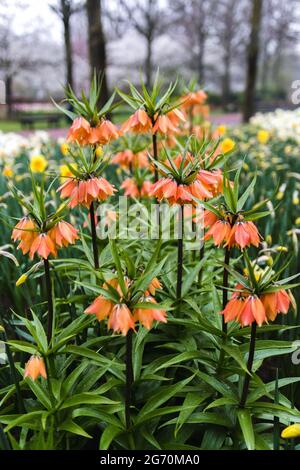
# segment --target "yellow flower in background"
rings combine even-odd
[[[249,171],[249,165],[248,164],[244,162],[242,166],[242,167],[245,171]]]
[[[26,282],[26,281],[28,277],[26,274],[23,274],[17,279],[16,284],[17,288],[19,286],[25,282]]]
[[[227,127],[224,125],[219,125],[216,129],[217,132],[219,136],[223,136],[226,132],[227,131]]]
[[[300,200],[299,199],[299,194],[298,190],[296,190],[293,192],[293,196],[292,201],[293,205],[299,205]]]
[[[266,241],[268,245],[271,245],[272,243],[272,237],[269,233],[265,238]]]
[[[289,426],[284,429],[281,434],[281,437],[285,439],[300,437],[300,424],[298,423],[297,423]]]
[[[267,131],[262,129],[258,131],[257,136],[257,140],[262,144],[266,144],[268,141],[270,137],[270,133]]]
[[[97,146],[95,153],[96,157],[98,157],[98,158],[102,156],[103,154],[103,148],[101,146]]]
[[[276,249],[277,252],[288,252],[288,248],[284,246],[277,246]]]
[[[45,170],[48,164],[47,160],[46,159],[43,155],[39,154],[41,155],[33,155],[30,160],[30,168],[33,173],[43,173]]]
[[[69,178],[74,176],[74,174],[70,169],[68,166],[69,165],[64,164],[59,167],[60,171],[60,177],[62,182],[65,182],[65,178]],[[75,171],[77,168],[78,167],[74,164],[72,164],[71,166]]]
[[[11,167],[7,166],[5,166],[2,172],[3,176],[4,176],[8,178],[12,178],[14,174],[14,173]]]
[[[300,225],[300,217],[298,217],[295,221],[296,226],[297,225]]]
[[[229,138],[225,138],[220,144],[220,148],[221,152],[225,154],[228,153],[233,150],[235,146],[235,142],[231,139]]]
[[[60,152],[61,150],[62,155],[66,156],[68,153],[69,149],[69,145],[66,143],[62,143],[60,147]]]

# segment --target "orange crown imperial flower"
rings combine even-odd
[[[237,321],[243,326],[247,326],[255,322],[260,326],[269,320],[273,321],[279,313],[287,314],[291,301],[290,297],[284,289],[279,290],[275,292],[262,294],[259,296],[252,293],[240,284],[235,287],[237,291],[233,293],[231,299],[227,304],[224,310],[220,313],[224,315],[224,319],[226,323],[233,320]]]
[[[61,248],[76,242],[74,241],[79,238],[77,231],[72,225],[65,221],[61,221],[55,224],[50,230],[46,230],[42,232],[40,227],[28,217],[23,217],[16,225],[12,233],[12,239],[15,241],[20,240],[18,248],[22,250],[23,254],[29,253],[30,259],[33,259],[35,253],[45,259],[47,259],[50,254],[57,257],[57,248]]]
[[[138,308],[133,310],[134,319],[139,321],[147,330],[152,328],[153,321],[159,321],[165,323],[167,323],[166,315],[166,311],[160,308],[155,308],[154,304],[153,308]],[[144,298],[140,299],[145,302],[149,302],[155,304],[157,304],[153,297],[148,295]]]
[[[195,203],[195,198],[202,200],[209,199],[213,197],[222,191],[223,176],[220,170],[215,170],[211,171],[199,168],[200,162],[193,157],[189,152],[185,156],[179,155],[171,161],[170,158],[164,164],[165,169],[161,170],[163,177],[154,184],[150,195],[157,197],[158,200],[166,199],[171,204],[178,204]]]
[[[91,133],[90,142],[88,143],[94,144],[98,144],[96,143],[103,145],[108,144],[111,140],[115,140],[116,139],[122,134],[120,130],[110,121],[105,119],[106,120],[102,120],[98,126],[94,128],[91,128]]]
[[[112,140],[117,139],[121,134],[117,127],[110,121],[105,119],[101,120],[99,124],[95,127],[92,127],[86,119],[82,117],[79,117],[74,120],[72,125],[68,133],[67,138],[67,142],[76,142],[80,145],[84,146],[90,144],[90,145],[101,144],[103,145],[108,143]]]
[[[70,128],[66,138],[67,142],[76,142],[81,145],[86,145],[90,143],[91,133],[91,127],[88,121],[82,117],[79,117],[74,120]]]
[[[31,248],[33,241],[37,238],[38,234],[38,228],[34,221],[28,217],[23,217],[16,225],[12,232],[12,239],[16,242],[18,239],[20,242],[17,249],[21,249],[23,254],[25,254],[29,252]]]
[[[198,105],[203,105],[207,99],[207,95],[203,90],[199,90],[195,92],[190,92],[182,97],[182,103],[181,107],[184,109],[188,109],[193,106]]]
[[[260,236],[255,224],[251,221],[245,221],[240,214],[234,222],[233,216],[224,215],[224,218],[220,219],[217,215],[211,215],[210,211],[205,211],[204,216],[204,225],[210,227],[204,238],[206,240],[213,238],[214,243],[217,247],[223,244],[229,248],[236,246],[242,249],[251,245],[258,247],[260,242]]]
[[[170,111],[165,114],[160,115],[155,117],[155,122],[152,129],[153,134],[157,133],[166,134],[171,133],[178,132],[178,126],[181,121],[185,121],[185,117],[181,111],[177,109],[173,109],[175,110]]]
[[[57,250],[55,245],[53,241],[47,233],[40,233],[34,240],[30,248],[30,251],[29,255],[30,259],[33,259],[35,253],[36,253],[40,256],[46,260],[51,253],[53,256],[57,256]]]
[[[131,329],[135,330],[135,326],[134,319],[131,312],[126,304],[120,303],[122,304],[116,304],[113,308],[108,321],[108,328],[113,330],[115,333],[121,332],[123,336],[126,336],[130,328]]]
[[[149,167],[149,163],[146,152],[142,151],[137,153],[134,153],[130,150],[128,149],[117,153],[111,160],[113,164],[120,165],[120,167],[126,170],[130,169],[132,167],[133,169],[138,168],[145,168]]]
[[[134,179],[130,178],[126,178],[123,182],[121,186],[122,189],[124,189],[124,195],[127,196],[135,198],[142,197],[150,197],[150,194],[152,189],[153,183],[149,181],[144,181],[141,186],[140,189]]]
[[[58,189],[60,192],[62,198],[70,198],[68,206],[72,208],[80,205],[89,208],[92,201],[96,200],[103,201],[109,197],[116,191],[115,187],[108,182],[105,178],[101,177],[96,177],[86,180],[80,180],[70,178],[62,185]]]
[[[149,132],[152,128],[152,123],[150,118],[146,112],[146,111],[142,109],[138,109],[135,113],[128,118],[128,120],[124,122],[121,128],[121,131],[124,132],[145,133]]]
[[[32,355],[26,365],[25,364],[24,378],[29,377],[34,381],[40,376],[46,379],[47,377],[45,365],[43,358],[36,356]]]
[[[114,278],[104,283],[103,288],[108,290],[110,285],[118,292],[120,299],[118,303],[116,303],[107,298],[103,295],[98,296],[85,311],[86,314],[95,314],[98,320],[100,321],[108,319],[108,328],[113,330],[115,333],[121,332],[125,337],[130,329],[135,330],[135,322],[138,321],[144,326],[149,329],[151,328],[154,320],[163,322],[167,322],[165,310],[153,306],[153,308],[133,308],[133,313],[122,300],[123,294],[117,279]],[[153,278],[143,296],[140,300],[142,302],[149,302],[156,304],[154,297],[150,296],[150,294],[155,295],[156,289],[161,288],[161,284],[157,278]],[[124,280],[127,287],[129,287],[131,282],[127,276]]]
[[[49,235],[52,240],[56,246],[60,247],[65,247],[69,245],[70,244],[74,244],[77,239],[79,239],[78,232],[78,230],[73,227],[70,223],[64,221],[60,221],[50,230],[49,231]]]

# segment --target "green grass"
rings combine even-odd
[[[51,128],[47,122],[48,121],[41,121],[37,122],[34,124],[34,128],[30,128],[30,129],[27,127],[21,126],[20,122],[12,120],[0,120],[0,131],[5,132],[18,132],[24,130],[28,130],[28,129],[32,131],[37,130],[44,130],[51,129]],[[67,124],[62,120],[61,119],[59,123],[56,127],[62,128],[67,127]]]

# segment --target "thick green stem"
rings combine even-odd
[[[178,235],[177,256],[177,281],[176,294],[177,304],[178,306],[181,299],[182,289],[183,266],[183,248],[184,226],[184,212],[183,205],[180,206],[179,215],[179,231]]]
[[[48,343],[49,345],[52,339],[53,329],[53,317],[54,313],[53,308],[52,289],[50,273],[50,268],[48,259],[44,259],[44,263],[45,279],[47,298],[48,306],[47,335]]]
[[[154,132],[154,134],[152,134],[153,153],[154,160],[157,162],[158,161],[158,157],[157,140],[157,136]],[[156,165],[155,164],[154,173],[154,177],[156,183],[158,180],[158,170]]]
[[[199,261],[202,261],[204,257],[205,252],[205,248],[204,241],[201,243],[203,243],[200,249],[199,254]],[[198,278],[198,283],[199,287],[201,287],[202,281],[203,269],[203,265],[199,271]]]
[[[94,203],[92,202],[90,206],[90,219],[91,227],[92,241],[94,264],[95,269],[99,269],[99,258],[97,240],[96,228],[95,219]]]
[[[131,411],[130,413],[132,394],[132,386],[134,378],[133,377],[132,353],[133,330],[129,330],[126,337],[126,377],[125,400],[125,414],[126,430],[130,429],[131,425]]]
[[[225,266],[223,272],[223,295],[222,304],[223,310],[224,310],[228,301],[228,271]],[[229,265],[230,259],[230,250],[229,248],[225,248],[224,263],[225,265]],[[227,325],[225,322],[224,314],[222,317],[222,330],[224,334],[227,334]]]
[[[242,408],[245,406],[247,399],[249,389],[250,379],[252,371],[253,362],[255,349],[256,331],[256,324],[255,320],[252,324],[251,329],[251,334],[249,348],[249,354],[247,364],[247,368],[249,373],[246,373],[240,402],[240,407]]]

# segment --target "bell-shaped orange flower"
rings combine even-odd
[[[118,165],[125,170],[137,168],[146,168],[150,165],[149,164],[148,158],[146,152],[142,151],[137,153],[134,153],[130,150],[128,149],[121,152],[118,152],[112,159],[112,163]]]
[[[273,321],[279,313],[287,314],[291,301],[291,300],[288,294],[284,289],[274,292],[268,293],[264,293],[259,296],[252,293],[240,284],[236,285],[236,290],[232,295],[231,299],[227,304],[225,309],[220,313],[224,315],[224,319],[226,323],[233,320],[238,321],[243,326],[247,326],[255,322],[260,326],[269,320]]]
[[[120,130],[110,121],[108,120],[102,120],[98,126],[94,128],[91,128],[91,134],[90,141],[88,141],[92,144],[98,144],[96,143],[103,145],[107,144],[111,141],[117,139],[121,134]]]
[[[159,308],[155,308],[154,304],[153,308],[140,308],[134,309],[133,313],[134,315],[134,319],[138,321],[147,329],[151,329],[154,320],[159,321],[165,323],[167,322],[166,315],[166,311]],[[146,296],[143,300],[150,303],[157,304],[154,298],[150,296]]]
[[[260,238],[259,233],[256,227],[253,222],[241,220],[235,223],[232,227],[226,244],[230,247],[237,246],[243,249],[247,246],[252,245],[258,247],[260,242]]]
[[[207,228],[215,224],[218,220],[218,216],[214,213],[213,212],[208,210],[204,210],[203,215],[203,224],[205,228]]]
[[[230,223],[225,220],[217,220],[210,228],[206,234],[205,235],[204,240],[208,240],[212,237],[215,245],[218,246],[228,241],[231,231],[231,227]]]
[[[86,180],[68,179],[63,185],[58,188],[58,192],[59,190],[62,198],[71,198],[68,206],[72,208],[80,205],[89,208],[92,201],[97,200],[103,201],[113,194],[116,190],[105,178],[101,177],[96,177]]]
[[[226,323],[233,320],[238,321],[242,326],[246,326],[251,325],[254,321],[260,326],[267,321],[266,311],[262,302],[258,296],[253,294],[246,290],[240,285],[235,287],[242,289],[240,292],[235,292],[232,296],[231,300],[227,304],[225,309],[220,313],[224,315],[224,319]]]
[[[182,103],[181,107],[184,109],[188,109],[193,106],[198,105],[203,105],[205,102],[207,98],[207,94],[202,90],[198,90],[197,92],[191,92],[187,94],[182,97]]]
[[[69,245],[70,244],[74,244],[77,239],[79,239],[78,232],[76,228],[75,228],[69,223],[65,221],[60,221],[51,229],[50,229],[48,233],[50,237],[53,241],[56,246],[60,247],[60,248],[64,246],[65,247]]]
[[[171,178],[160,178],[157,182],[153,184],[150,194],[151,196],[155,196],[160,202],[163,198],[164,199],[168,200],[169,204],[173,205],[174,204],[181,204],[191,203],[193,199],[192,200],[191,193],[191,188],[187,185],[179,184]]]
[[[130,178],[126,178],[123,182],[121,186],[122,189],[124,189],[124,195],[130,197],[136,198],[143,197],[150,197],[150,195],[152,188],[153,184],[149,181],[145,180],[140,188],[139,188],[136,183],[134,179]]]
[[[84,313],[91,314],[95,314],[97,318],[99,321],[103,320],[109,316],[112,312],[114,305],[111,301],[100,295],[93,302],[84,312]]]
[[[172,123],[167,116],[168,115],[162,115],[157,117],[154,125],[152,130],[153,134],[157,133],[166,134],[169,132],[176,131],[176,128]]]
[[[231,215],[221,220],[210,215],[209,217],[210,227],[203,240],[207,240],[212,237],[216,246],[220,246],[222,244],[230,248],[236,246],[243,249],[247,246],[253,245],[254,246],[259,246],[260,240],[260,235],[254,223],[250,221],[244,221],[241,215],[234,223]],[[214,218],[215,222],[213,223]]]
[[[210,171],[202,169],[198,172],[196,179],[201,182],[202,186],[206,189],[206,191],[212,194],[212,196],[205,196],[209,198],[215,196],[223,192],[223,176],[221,170],[216,170]]]
[[[142,109],[138,109],[134,114],[129,117],[127,121],[122,125],[121,130],[123,132],[145,133],[149,132],[152,128],[152,123],[150,118],[146,112],[146,111]]]
[[[166,114],[170,122],[172,123],[173,127],[178,128],[180,122],[184,122],[186,121],[186,117],[184,112],[177,108],[176,108],[171,111],[170,111]]]
[[[57,256],[57,251],[55,245],[53,241],[47,233],[40,233],[34,240],[31,246],[29,254],[30,259],[33,259],[35,253],[36,253],[40,256],[46,260],[51,253],[53,256]]]
[[[121,303],[114,306],[112,311],[109,317],[108,324],[108,328],[113,330],[115,332],[121,332],[123,336],[126,336],[130,328],[131,329],[135,330],[135,326],[134,319],[129,309],[126,304]]]
[[[46,379],[47,377],[45,365],[43,358],[42,358],[38,356],[31,356],[29,360],[25,365],[24,378],[29,377],[34,381],[40,376]]]
[[[72,125],[70,129],[69,130],[67,137],[67,142],[76,142],[81,145],[86,145],[90,143],[91,135],[91,127],[88,121],[82,117],[79,117],[74,120]]]
[[[247,326],[251,324],[255,321],[260,326],[267,321],[266,313],[263,305],[259,297],[255,295],[249,295],[244,302],[244,307],[239,313],[237,319],[242,326]]]
[[[283,290],[280,290],[275,292],[270,293],[266,293],[261,296],[261,300],[264,306],[268,320],[274,321],[278,313],[287,314],[291,301],[290,297],[287,292]]]
[[[145,290],[145,295],[148,296],[151,294],[153,296],[155,295],[156,289],[161,289],[162,287],[162,285],[156,276],[155,278],[153,278],[148,287],[146,291]]]
[[[25,254],[29,252],[31,248],[33,241],[37,238],[38,234],[38,230],[37,226],[33,220],[28,217],[23,217],[16,225],[12,233],[12,239],[15,241],[20,240],[18,247],[18,249],[21,249],[23,254]]]

